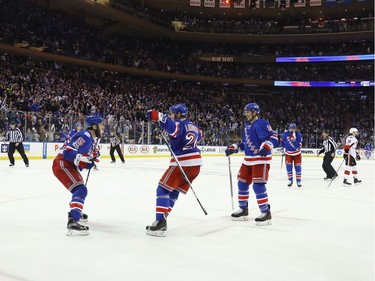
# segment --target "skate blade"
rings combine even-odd
[[[88,219],[84,219],[82,218],[78,221],[81,223],[87,223],[88,221]]]
[[[155,231],[147,230],[146,233],[148,235],[158,237],[166,237],[166,231]]]
[[[239,217],[231,217],[231,220],[234,221],[248,221],[248,219],[249,221],[248,216],[243,216]]]
[[[270,220],[268,220],[263,222],[257,221],[256,220],[256,225],[259,226],[263,226],[272,225],[272,221]]]
[[[69,229],[68,230],[66,235],[69,236],[85,236],[89,235],[89,230],[84,230],[80,231]]]

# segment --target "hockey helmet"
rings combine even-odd
[[[180,103],[176,104],[170,107],[169,111],[174,114],[181,113],[181,114],[183,117],[187,117],[188,112],[188,108],[183,103]]]
[[[350,128],[349,132],[350,134],[354,134],[357,135],[358,134],[358,130],[355,128]]]
[[[254,111],[259,114],[260,113],[260,109],[258,105],[255,103],[250,103],[246,105],[244,109],[244,111]]]
[[[289,129],[297,129],[297,127],[295,123],[290,123],[289,125]]]
[[[97,125],[103,122],[103,120],[100,116],[99,114],[96,114],[92,115],[86,117],[86,122],[88,126]]]
[[[10,121],[9,125],[12,126],[16,125],[16,123],[13,119],[12,121]]]

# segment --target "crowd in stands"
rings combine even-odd
[[[263,65],[251,65],[239,63],[221,63],[196,61],[196,56],[208,55],[245,56],[305,56],[370,54],[374,53],[373,42],[355,42],[328,44],[323,44],[247,45],[203,43],[199,44],[184,42],[172,42],[168,40],[159,38],[149,40],[111,34],[106,30],[106,26],[100,27],[87,26],[79,20],[60,11],[52,11],[38,7],[31,3],[20,0],[10,1],[0,0],[1,7],[0,12],[0,41],[16,43],[27,42],[30,46],[41,47],[45,52],[49,52],[130,67],[174,73],[221,77],[232,77],[259,80],[327,80],[327,76],[332,80],[354,80],[358,79],[371,80],[372,76],[373,62],[360,62],[347,67],[341,64],[313,65],[315,66],[305,65],[306,71],[301,71],[300,65],[277,65],[273,64]],[[342,69],[337,73],[336,68]]]
[[[304,147],[317,147],[321,143],[320,134],[323,129],[331,129],[336,140],[345,135],[348,126],[357,126],[362,134],[362,148],[366,142],[373,142],[374,128],[373,110],[374,106],[373,88],[367,88],[361,93],[352,89],[350,94],[347,89],[334,90],[320,89],[291,89],[274,91],[276,89],[257,89],[242,87],[225,87],[218,85],[200,85],[193,83],[130,77],[104,71],[47,62],[1,53],[0,58],[0,97],[1,101],[0,128],[3,134],[11,120],[16,120],[28,141],[64,141],[64,135],[79,124],[85,126],[84,116],[98,111],[105,119],[105,129],[102,141],[107,142],[111,130],[119,134],[124,142],[147,143],[149,134],[153,144],[163,143],[160,133],[157,128],[144,121],[146,109],[156,108],[166,113],[170,105],[179,102],[185,102],[190,111],[190,118],[200,126],[204,133],[202,144],[209,145],[224,145],[241,138],[241,130],[244,122],[243,113],[243,106],[250,102],[256,102],[260,105],[263,117],[268,120],[278,134],[282,134],[290,122],[296,122],[305,138]]]
[[[318,33],[347,32],[373,30],[374,26],[373,16],[363,11],[355,17],[351,18],[346,18],[341,15],[337,18],[321,19],[317,19],[313,20],[302,17],[288,17],[284,19],[271,19],[253,16],[249,17],[239,15],[235,17],[224,15],[207,15],[207,9],[203,9],[206,14],[190,14],[185,11],[179,11],[169,12],[161,10],[155,10],[152,8],[144,6],[134,1],[124,0],[115,0],[109,2],[109,6],[165,27],[188,32],[224,33],[239,34],[280,34],[293,32],[294,33]],[[172,26],[172,21],[179,21],[179,25]]]
[[[363,134],[361,142],[373,142],[374,128],[373,112],[374,104],[373,88],[366,88],[361,95],[351,89],[284,89],[266,88],[262,89],[240,86],[207,85],[203,84],[132,77],[104,71],[21,57],[0,52],[0,125],[1,135],[7,129],[10,120],[16,120],[23,131],[27,141],[63,141],[69,130],[85,123],[85,116],[98,111],[105,119],[105,129],[102,141],[107,142],[111,130],[119,134],[124,142],[147,143],[151,137],[151,143],[162,143],[162,138],[157,128],[146,122],[144,115],[146,110],[154,107],[167,113],[169,106],[177,102],[185,102],[190,110],[190,118],[204,130],[203,145],[225,145],[232,141],[240,139],[243,122],[243,106],[252,101],[259,103],[262,109],[262,116],[268,120],[280,135],[291,121],[297,123],[305,138],[305,147],[316,147],[320,142],[320,132],[324,129],[332,130],[336,139],[346,134],[347,126],[357,126]],[[105,27],[91,27],[73,17],[59,11],[50,11],[21,0],[10,1],[0,0],[0,25],[0,42],[27,42],[32,46],[43,46],[44,51],[75,57],[138,68],[177,73],[223,77],[235,77],[264,80],[373,80],[373,61],[324,64],[295,64],[283,65],[269,64],[213,63],[197,61],[194,57],[208,54],[242,56],[304,56],[373,54],[373,42],[357,42],[317,44],[251,45],[174,42],[163,39],[144,39],[110,34]]]

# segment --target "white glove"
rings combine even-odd
[[[74,160],[74,164],[77,166],[79,166],[79,163],[82,162],[88,163],[92,163],[92,157],[88,156],[84,156],[81,154],[77,154]]]

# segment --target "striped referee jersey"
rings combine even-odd
[[[10,128],[7,132],[6,134],[5,141],[8,141],[12,143],[19,143],[23,141],[23,137],[21,132],[19,128],[10,129],[12,128]]]
[[[319,152],[319,154],[324,153],[333,153],[335,152],[337,148],[337,144],[333,139],[333,138],[329,136],[327,140],[326,138],[323,142],[323,147]]]

